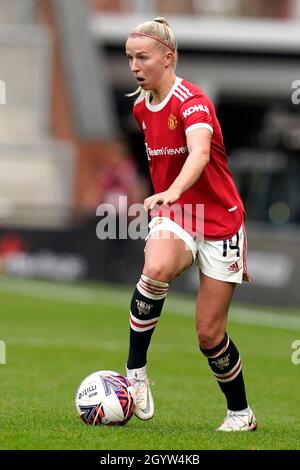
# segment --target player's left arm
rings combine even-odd
[[[180,172],[168,190],[153,195],[147,198],[144,202],[144,206],[146,210],[152,210],[156,204],[173,204],[180,198],[183,193],[193,186],[200,177],[210,158],[211,139],[212,135],[211,131],[206,128],[198,128],[191,131],[187,134],[187,143],[189,154]]]

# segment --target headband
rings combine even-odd
[[[150,38],[159,42],[170,49],[174,54],[175,52],[175,48],[168,44],[162,40],[155,36],[150,35],[150,34],[139,32],[133,32],[129,34],[132,35],[137,35],[144,36]]]

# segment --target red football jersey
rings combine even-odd
[[[151,105],[148,97],[136,103],[133,110],[136,119],[145,136],[145,142],[149,163],[151,176],[155,193],[166,191],[174,181],[180,172],[188,156],[186,135],[195,128],[208,128],[212,133],[210,160],[199,179],[191,188],[184,192],[176,204],[186,208],[190,208],[192,215],[192,227],[187,224],[182,223],[170,213],[170,217],[193,235],[197,234],[197,218],[201,212],[197,212],[196,205],[204,205],[204,239],[218,240],[230,238],[237,232],[244,219],[244,207],[228,167],[226,154],[221,129],[212,103],[202,90],[196,85],[177,77],[172,88],[164,100],[159,105]],[[169,215],[164,212],[159,215]]]

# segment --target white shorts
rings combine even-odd
[[[247,272],[246,256],[247,254],[247,242],[244,224],[242,224],[238,232],[232,238],[225,240],[205,240],[192,236],[176,223],[167,217],[154,217],[149,224],[149,233],[147,239],[154,234],[160,231],[168,231],[173,233],[180,239],[184,241],[187,246],[192,252],[194,260],[204,274],[212,278],[223,281],[237,283],[242,283],[243,280],[248,281],[252,281]]]

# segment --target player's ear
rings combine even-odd
[[[167,51],[169,52],[166,52],[165,57],[165,66],[167,67],[171,65],[172,65],[174,59],[174,55],[171,51]]]

